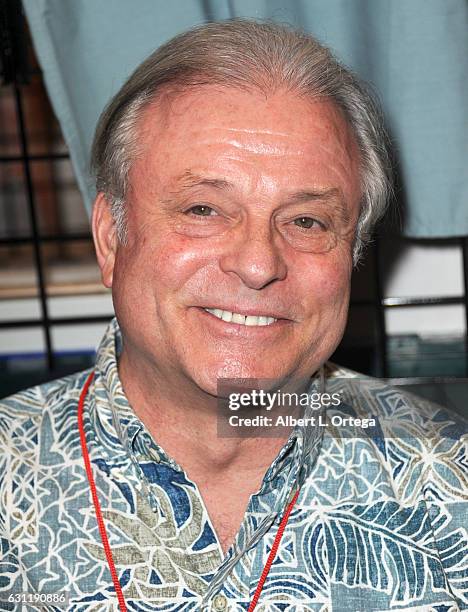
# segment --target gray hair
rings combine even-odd
[[[125,204],[131,165],[138,152],[138,124],[146,107],[169,88],[182,89],[211,84],[258,91],[267,94],[282,88],[302,96],[329,98],[343,113],[354,133],[361,154],[361,178],[362,200],[353,249],[353,262],[357,263],[364,245],[369,240],[373,226],[383,216],[391,191],[391,165],[386,135],[379,106],[366,85],[334,58],[329,50],[308,34],[285,25],[241,19],[210,23],[196,27],[173,38],[159,48],[138,67],[104,110],[98,123],[92,149],[92,168],[95,174],[97,191],[105,194],[111,206],[119,239],[124,243],[126,239]]]

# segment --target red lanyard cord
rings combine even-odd
[[[94,479],[87,447],[83,421],[83,414],[85,399],[89,388],[94,376],[94,372],[91,372],[86,381],[81,392],[78,405],[78,425],[83,457],[97,519],[100,534],[119,604],[121,612],[127,612],[125,601],[113,559],[103,519]],[[271,549],[252,600],[250,604],[247,612],[253,612],[257,604],[265,582],[275,557],[291,512],[299,494],[299,490],[297,490],[288,505],[280,523],[273,545]]]
[[[95,373],[91,372],[84,385],[80,397],[78,407],[78,424],[84,462],[94,505],[100,534],[115,589],[119,603],[121,612],[127,612],[125,601],[115,567],[102,515],[90,462],[86,441],[83,423],[83,413],[85,398]]]
[[[291,512],[299,494],[299,490],[297,490],[292,499],[288,505],[280,523],[274,542],[263,570],[255,592],[247,612],[253,612],[257,604],[265,582],[275,557]]]

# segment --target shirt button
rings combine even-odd
[[[212,604],[212,610],[213,610],[217,612],[222,612],[228,609],[227,604],[227,600],[225,596],[221,594],[217,594],[213,599]]]

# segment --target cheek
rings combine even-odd
[[[343,269],[342,266],[337,266],[327,270],[326,278],[323,278],[322,287],[323,295],[330,299],[341,296],[345,297],[348,295],[350,288],[350,275],[347,269]]]
[[[312,313],[316,312],[317,305],[320,306],[320,314],[329,319],[347,311],[350,289],[351,266],[347,264],[347,260],[344,255],[342,261],[337,257],[326,257],[316,258],[306,264],[302,264],[307,273],[299,277],[297,283],[303,296],[304,301],[307,305],[307,310]]]
[[[194,278],[198,278],[204,275],[202,272],[212,258],[213,254],[206,244],[190,238],[176,234],[169,234],[167,238],[152,247],[151,252],[147,254],[153,263],[153,277],[158,285],[162,285],[168,289],[177,289],[188,283],[192,283]]]

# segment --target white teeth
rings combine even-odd
[[[254,326],[258,325],[258,316],[247,316],[245,321],[245,325],[250,326]]]
[[[222,315],[221,317],[223,321],[227,322],[231,322],[233,314],[232,312],[226,311],[222,311]]]
[[[241,314],[214,308],[216,309],[205,308],[206,311],[221,319],[226,322],[230,322],[248,326],[263,326],[270,325],[276,321],[276,318],[265,316],[256,316],[250,315],[246,316]]]

